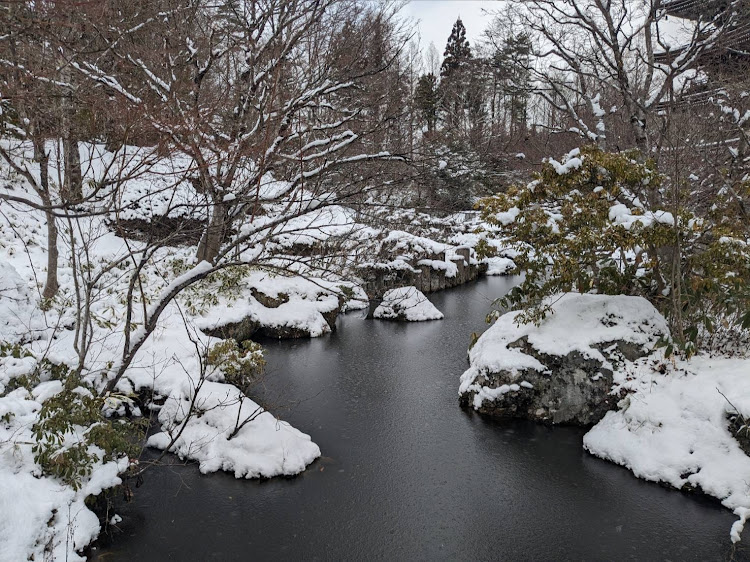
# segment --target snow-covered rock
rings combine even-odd
[[[488,267],[486,275],[491,276],[500,276],[509,274],[516,266],[513,260],[507,257],[491,257],[486,259]]]
[[[415,287],[410,286],[393,289],[386,292],[381,303],[375,310],[374,317],[379,319],[383,319],[407,321],[422,321],[443,319],[443,314]]]
[[[248,279],[249,291],[237,300],[223,302],[209,311],[205,317],[199,320],[198,325],[206,334],[216,337],[231,338],[241,341],[250,340],[255,334],[270,338],[286,339],[319,337],[334,330],[336,320],[342,306],[342,301],[336,293],[321,286],[321,282],[316,282],[300,277],[278,277],[255,274]]]
[[[594,295],[570,293],[551,298],[552,311],[539,325],[515,323],[519,312],[506,313],[480,337],[469,353],[471,367],[462,375],[459,393],[462,403],[482,413],[499,417],[518,417],[551,423],[570,423],[588,425],[598,422],[610,410],[615,407],[619,398],[610,393],[617,364],[635,360],[651,352],[659,339],[668,334],[667,323],[648,301],[639,297]]]

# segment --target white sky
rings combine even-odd
[[[504,4],[501,0],[411,0],[409,4],[403,9],[402,14],[419,22],[418,28],[420,33],[423,52],[431,42],[434,42],[441,56],[455,20],[460,16],[467,30],[467,37],[473,47],[490,21],[490,17],[481,10],[497,10]]]

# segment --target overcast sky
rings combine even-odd
[[[403,15],[419,21],[419,31],[422,39],[421,43],[424,49],[433,41],[441,55],[442,55],[447,40],[456,19],[460,16],[467,30],[467,35],[472,47],[485,29],[489,21],[489,16],[482,11],[497,9],[503,4],[498,0],[412,0],[403,10]]]

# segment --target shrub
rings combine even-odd
[[[750,255],[745,238],[746,225],[737,217],[727,213],[720,200],[703,216],[697,216],[676,192],[674,184],[657,170],[653,162],[640,160],[636,152],[608,153],[592,147],[569,153],[562,163],[551,160],[544,165],[531,184],[510,188],[508,192],[483,199],[479,205],[485,220],[499,228],[499,232],[518,253],[514,260],[526,279],[495,305],[505,308],[523,308],[518,320],[538,322],[549,312],[549,296],[568,291],[637,295],[647,297],[670,321],[675,341],[688,356],[707,338],[718,328],[750,327]],[[679,203],[659,207],[657,202],[669,200]],[[497,316],[500,310],[494,310],[489,319]]]
[[[119,409],[117,405],[123,402],[132,403],[129,397],[113,394],[102,397],[97,396],[81,379],[76,373],[66,373],[62,391],[44,402],[32,430],[35,442],[32,448],[35,458],[45,474],[57,477],[75,489],[79,489],[83,479],[89,476],[96,462],[136,457],[140,453],[142,437],[145,431],[146,420],[130,420],[108,417],[104,413]]]

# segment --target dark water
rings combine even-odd
[[[325,455],[298,478],[246,482],[225,474],[202,476],[194,465],[174,465],[152,471],[130,505],[119,510],[123,515],[122,532],[108,547],[97,550],[102,560],[388,559],[393,560],[728,560],[748,560],[747,540],[732,554],[728,533],[734,517],[714,500],[673,491],[635,479],[628,471],[587,455],[581,447],[582,430],[567,428],[551,429],[528,423],[499,424],[460,409],[457,404],[458,375],[466,368],[465,353],[471,332],[485,330],[483,320],[492,299],[510,288],[507,279],[490,279],[432,296],[446,317],[444,321],[407,325],[365,320],[356,312],[339,319],[339,330],[333,336],[314,340],[270,343],[266,398],[277,403],[282,417],[312,436]]]

